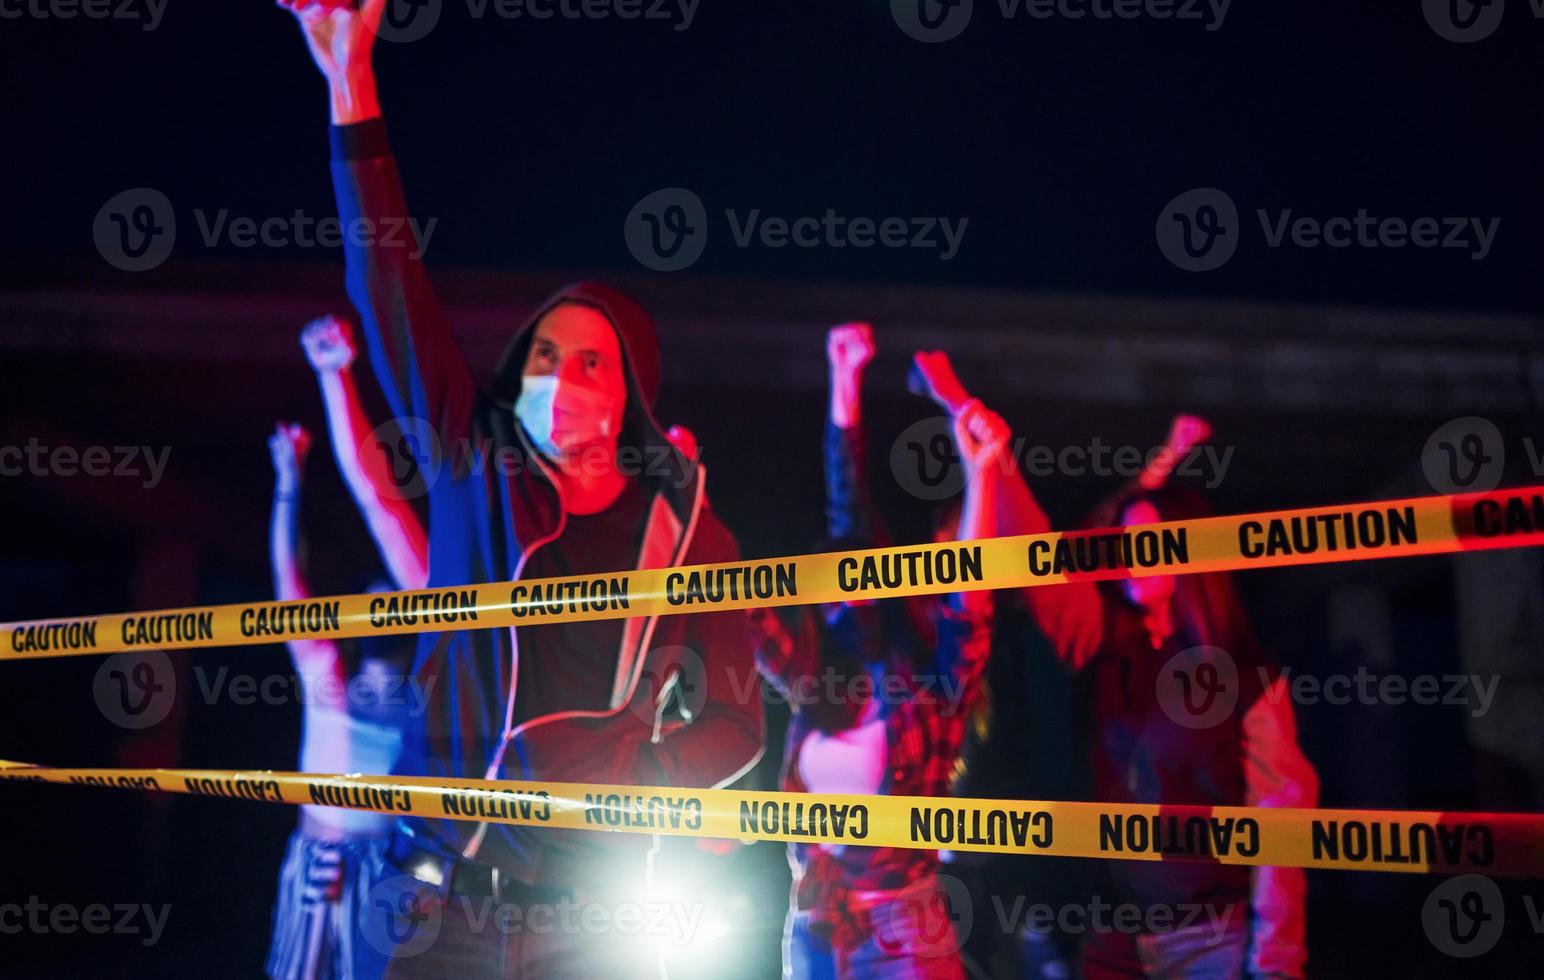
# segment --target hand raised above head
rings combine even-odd
[[[348,321],[331,314],[309,322],[301,331],[300,342],[313,369],[318,372],[337,372],[349,367],[358,355],[352,328]]]
[[[849,374],[862,370],[874,356],[876,348],[871,325],[863,322],[852,322],[834,326],[829,329],[827,337],[827,350],[828,362],[833,370]]]

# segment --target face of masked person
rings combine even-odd
[[[1157,608],[1172,598],[1176,588],[1176,578],[1170,574],[1129,578],[1121,582],[1127,597],[1134,604],[1149,610]],[[1156,507],[1150,501],[1138,500],[1125,509],[1120,516],[1120,523],[1122,527],[1159,522],[1162,518]]]
[[[626,384],[620,343],[610,322],[595,309],[577,304],[560,304],[538,321],[523,370],[522,388],[513,411],[535,445],[544,453],[558,460],[575,459],[595,447],[613,457],[626,403]]]

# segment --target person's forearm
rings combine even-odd
[[[1264,976],[1300,977],[1304,975],[1307,958],[1305,920],[1306,876],[1303,868],[1260,866],[1251,869],[1251,908],[1253,924],[1249,968],[1253,973]]]
[[[422,435],[430,448],[465,446],[479,390],[429,280],[422,257],[435,221],[421,225],[410,213],[382,120],[366,119],[358,124],[334,126],[332,170],[340,220],[346,228],[361,222],[378,228],[393,224],[409,229],[400,238],[345,236],[344,247],[347,292],[356,309],[373,371],[392,415],[401,420],[421,420],[430,430]],[[438,467],[439,455],[419,462]]]
[[[299,570],[297,516],[299,504],[299,487],[275,487],[270,526],[271,570],[275,597],[281,601],[307,598],[309,594]]]
[[[298,525],[299,487],[280,485],[275,489],[270,526],[271,567],[275,597],[282,602],[309,598],[310,591],[300,570]],[[326,640],[294,640],[286,644],[308,704],[346,706],[341,661],[334,643]]]
[[[829,418],[831,423],[841,429],[850,429],[861,422],[861,395],[862,371],[849,371],[832,369],[830,376],[830,393]]]
[[[1298,744],[1295,719],[1285,677],[1277,677],[1244,715],[1245,805],[1253,807],[1317,807],[1319,787],[1318,775]],[[1252,874],[1252,903],[1255,921],[1251,968],[1259,972],[1295,977],[1303,974],[1305,957],[1304,920],[1306,878],[1301,868],[1257,867]]]
[[[866,539],[875,546],[886,546],[890,540],[888,530],[879,514],[871,496],[867,470],[867,450],[864,432],[859,423],[843,429],[833,423],[826,427],[823,450],[825,467],[827,534],[831,539],[850,538]]]
[[[422,589],[427,583],[427,541],[422,525],[409,503],[390,490],[393,486],[387,455],[368,442],[371,430],[350,368],[335,371],[322,371],[318,373],[335,459],[387,568],[400,589]]]
[[[332,124],[346,125],[377,118],[381,115],[377,93],[376,81],[373,69],[367,67],[329,81],[329,95]]]
[[[1073,668],[1079,668],[1095,654],[1103,639],[1104,607],[1097,587],[1093,582],[1081,581],[1064,585],[1028,587],[1022,590],[1026,605],[1051,643],[1059,659]],[[988,468],[996,483],[994,532],[1000,537],[1047,533],[1053,530],[1049,518],[1031,491],[1018,466],[1011,463]]]
[[[991,471],[997,467],[996,460],[968,474],[956,539],[963,541],[995,536],[996,530],[999,481]],[[960,592],[955,600],[957,609],[983,615],[991,610],[992,592],[987,590]]]

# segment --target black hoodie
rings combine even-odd
[[[561,302],[581,303],[602,312],[616,329],[624,356],[628,399],[619,446],[637,454],[647,502],[637,567],[737,561],[738,545],[705,503],[705,470],[673,450],[651,411],[659,380],[659,348],[651,320],[637,303],[601,283],[581,282],[555,294],[518,327],[487,388],[478,385],[449,328],[409,234],[392,239],[383,229],[408,227],[406,204],[383,124],[379,119],[333,129],[333,175],[343,225],[366,218],[381,236],[346,236],[347,285],[361,318],[373,366],[394,415],[418,440],[419,467],[427,486],[430,588],[489,583],[487,602],[508,600],[507,582],[520,578],[531,553],[561,533],[565,515],[557,486],[512,413],[532,329],[541,316]],[[754,669],[742,612],[626,619],[614,675],[594,679],[609,696],[610,711],[547,714],[510,727],[520,630],[469,630],[419,635],[415,669],[428,694],[426,710],[408,722],[398,774],[704,787],[732,782],[758,759],[764,743],[760,698],[741,695]],[[487,824],[485,841],[472,821],[414,820],[409,829],[446,853],[474,854],[531,883],[573,873],[569,861],[605,836]],[[698,665],[682,662],[699,657],[706,696],[687,724],[665,725],[655,741],[657,681]]]

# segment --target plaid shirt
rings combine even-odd
[[[926,603],[936,640],[932,657],[920,669],[893,657],[886,670],[905,681],[906,698],[887,707],[885,774],[878,793],[902,796],[947,796],[990,649],[990,614],[960,612],[950,603],[933,600]],[[846,947],[869,932],[866,919],[852,892],[877,891],[894,892],[938,870],[936,850],[842,845],[828,849],[808,844],[790,844],[790,859],[796,875],[796,908],[813,911],[815,922],[826,926],[838,946]],[[772,610],[754,610],[751,619],[757,663],[762,674],[794,707],[782,763],[781,784],[785,792],[809,792],[799,773],[799,761],[806,739],[815,728],[807,712],[800,712],[793,692],[820,671],[812,617],[819,612],[803,606],[797,610],[798,624],[791,628]]]
[[[879,794],[907,796],[948,796],[991,643],[991,612],[969,613],[952,601],[931,597],[908,598],[913,621],[926,628],[927,638],[918,638],[931,655],[920,667],[905,656],[892,656],[885,672],[904,679],[906,697],[886,706],[886,759]],[[790,861],[795,872],[795,908],[812,912],[813,927],[827,934],[838,948],[851,948],[872,932],[861,892],[897,892],[937,871],[937,851],[903,848],[791,844]],[[814,725],[807,712],[799,712],[794,686],[820,673],[815,619],[820,610],[799,606],[793,627],[771,610],[753,610],[750,619],[758,669],[795,709],[788,731],[780,785],[787,792],[809,792],[799,773],[799,758]],[[832,538],[861,538],[883,547],[890,537],[868,492],[866,441],[861,427],[840,428],[827,424],[824,437],[827,533]]]

